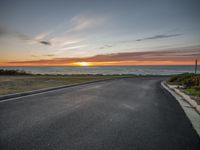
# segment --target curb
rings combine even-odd
[[[163,80],[161,83],[161,86],[171,94],[178,102],[185,113],[187,117],[190,121],[193,127],[196,131],[199,137],[200,137],[200,113],[192,106],[191,108],[191,104],[184,98],[186,97],[183,97],[179,94],[173,89],[171,89]]]
[[[7,100],[13,98],[17,98],[25,96],[37,94],[50,91],[62,89],[70,87],[74,87],[76,86],[89,84],[94,83],[106,81],[119,79],[123,79],[121,78],[116,78],[112,79],[105,79],[93,81],[86,82],[84,83],[80,83],[68,85],[61,86],[50,88],[48,88],[36,90],[25,92],[18,93],[6,95],[0,96],[0,102],[4,102],[2,101]]]
[[[180,90],[169,85],[165,82],[160,83],[168,88],[168,89],[173,91],[180,96],[187,102],[200,114],[200,105],[198,105],[196,101],[191,98],[191,97],[180,91]]]

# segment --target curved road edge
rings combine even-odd
[[[196,111],[199,111],[193,108],[195,107],[191,106],[191,105],[185,98],[175,91],[170,88],[166,83],[165,81],[162,81],[161,84],[164,89],[165,89],[177,100],[184,111],[186,115],[190,121],[194,129],[195,129],[199,136],[200,138],[200,116],[198,112]]]

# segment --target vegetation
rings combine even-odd
[[[6,70],[0,69],[0,95],[12,94],[20,92],[24,92],[28,91],[41,89],[46,88],[56,87],[60,86],[76,84],[88,82],[93,81],[108,79],[122,78],[133,77],[137,76],[137,75],[131,74],[114,74],[110,75],[96,74],[76,74],[66,75],[56,74],[52,75],[48,74],[33,74],[18,70]],[[152,75],[138,75],[139,76],[154,76]]]
[[[24,72],[26,71],[18,70],[10,70],[0,69],[0,75],[30,75],[30,73]]]
[[[200,97],[200,74],[186,73],[178,75],[176,75],[171,77],[168,81],[169,84],[174,84],[183,86],[185,90],[185,92],[191,95]]]
[[[186,89],[186,93],[188,93],[188,94],[200,97],[200,86],[196,86]]]
[[[110,79],[128,77],[133,77],[136,75],[110,75],[94,74],[96,75],[88,74],[82,74],[62,75],[44,75],[38,74],[36,75],[17,70],[0,70],[0,95],[13,94],[13,93],[24,92],[28,91],[41,89],[46,88],[56,87],[59,86],[76,84],[99,80]]]

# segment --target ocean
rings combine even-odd
[[[22,70],[30,73],[37,74],[106,74],[135,74],[140,75],[138,74],[145,75],[149,74],[158,75],[165,75],[178,74],[188,72],[194,72],[194,66],[105,66],[107,67],[103,66],[94,67],[96,66],[86,67],[81,67],[57,66],[47,67],[35,66],[33,67],[0,67],[0,69],[18,70]],[[200,73],[200,67],[198,67],[197,70],[198,73]]]

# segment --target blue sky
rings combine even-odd
[[[186,51],[194,51],[199,57],[200,39],[200,0],[110,0],[106,1],[86,0],[19,0],[15,1],[7,0],[0,0],[0,7],[0,62],[47,60],[65,58],[84,58],[93,57],[99,55],[107,55],[123,53],[131,53],[155,51],[177,51],[184,55]]]

